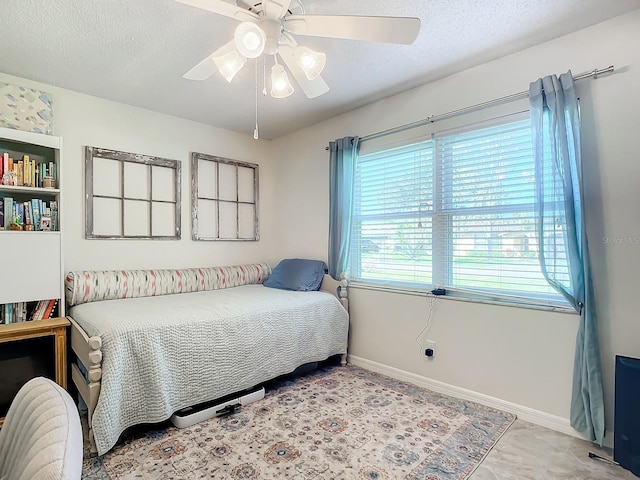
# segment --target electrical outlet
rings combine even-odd
[[[424,350],[422,353],[424,357],[432,359],[435,355],[436,347],[436,341],[426,340],[423,344]]]

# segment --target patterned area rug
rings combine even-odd
[[[515,419],[514,415],[474,403],[453,398],[352,366],[324,368],[300,378],[278,383],[268,390],[264,399],[244,407],[239,412],[227,417],[215,418],[181,430],[167,424],[128,431],[113,449],[102,457],[84,458],[83,478],[92,480],[105,479],[231,479],[238,480],[281,479],[304,480],[352,479],[375,480],[385,479],[462,480],[469,476]]]

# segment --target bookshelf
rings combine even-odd
[[[11,324],[31,319],[40,302],[57,300],[57,307],[52,313],[52,317],[65,317],[63,271],[62,185],[61,176],[62,141],[60,137],[4,128],[0,128],[0,160],[2,164],[0,178],[6,183],[0,183],[0,197],[3,219],[0,230],[0,262],[2,273],[0,277],[0,334]],[[8,164],[11,164],[11,176],[6,176]]]
[[[21,386],[35,376],[44,376],[52,379],[65,388],[67,383],[66,346],[66,333],[69,323],[65,316],[63,270],[61,161],[62,155],[62,138],[0,127],[0,194],[2,221],[0,231],[0,352],[0,369],[4,372],[0,377],[0,425],[11,401]],[[5,152],[12,160],[12,176],[6,177],[8,157],[5,161]],[[32,319],[34,311],[51,318],[40,320]],[[21,211],[16,207],[16,219],[13,210],[14,205],[22,205]],[[45,223],[39,222],[43,215],[48,219]],[[11,198],[11,208],[4,209]],[[11,229],[12,222],[21,227]],[[9,184],[3,183],[8,178]]]

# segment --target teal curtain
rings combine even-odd
[[[330,197],[328,263],[329,271],[334,279],[339,279],[341,273],[346,272],[348,265],[348,258],[351,228],[351,221],[353,205],[353,192],[355,168],[359,143],[359,137],[344,137],[329,143],[330,167]]]
[[[580,322],[576,341],[570,420],[572,427],[589,439],[602,445],[605,429],[603,390],[596,314],[587,239],[583,212],[584,198],[581,159],[579,105],[572,75],[570,71],[558,77],[554,75],[541,78],[530,84],[529,94],[536,169],[536,202],[537,224],[536,228],[542,272],[550,284],[568,300],[580,315]]]

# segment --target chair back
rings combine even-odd
[[[15,480],[77,480],[81,479],[83,449],[82,430],[78,411],[70,395],[56,383],[44,377],[36,377],[27,382],[19,391],[11,404],[0,432],[0,479]]]

